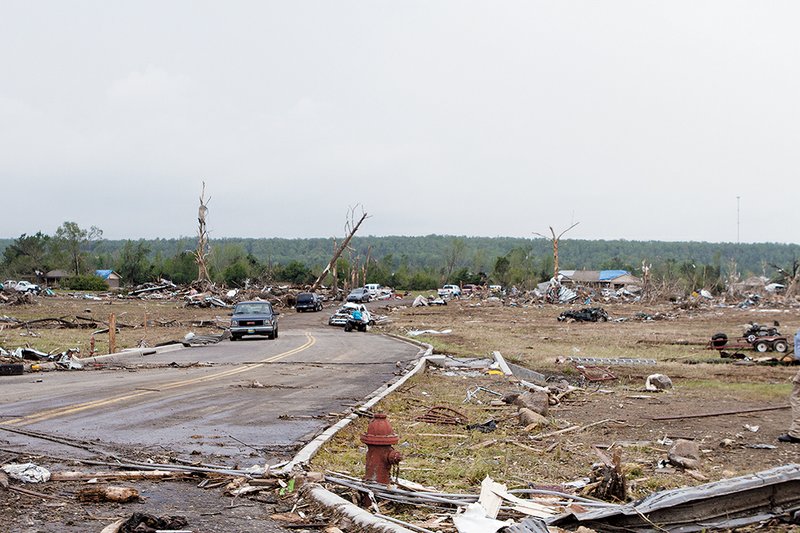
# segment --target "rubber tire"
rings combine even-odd
[[[236,341],[241,339],[242,338],[237,335],[231,335],[230,340],[231,341]]]
[[[788,349],[788,343],[782,340],[778,340],[773,343],[773,349],[775,352],[782,353],[786,353]]]
[[[353,329],[352,325],[349,322],[345,324],[344,329],[345,332],[351,332]]]
[[[277,328],[274,332],[273,337],[273,339],[277,339],[279,335],[279,332]]]
[[[751,334],[746,337],[748,342],[753,343],[756,339],[757,338],[756,335],[752,334]]]
[[[769,349],[769,344],[764,341],[760,341],[754,344],[754,348],[757,352],[762,353],[766,353]]]
[[[711,343],[713,347],[719,349],[727,345],[728,339],[727,335],[724,333],[715,333],[711,339]]]

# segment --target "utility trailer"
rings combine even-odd
[[[760,353],[775,352],[782,358],[785,354],[789,353],[790,348],[790,344],[787,337],[779,334],[758,336],[752,334],[739,337],[732,341],[728,339],[727,335],[723,333],[714,334],[705,348],[718,350],[722,358],[744,358],[744,354],[739,353],[739,350],[753,350]]]

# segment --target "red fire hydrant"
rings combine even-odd
[[[402,459],[402,455],[391,447],[399,442],[399,437],[394,433],[385,413],[376,413],[367,428],[367,432],[360,437],[361,441],[367,445],[365,480],[389,485],[391,481],[391,466],[399,464]]]

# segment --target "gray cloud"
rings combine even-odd
[[[372,215],[364,231],[373,234],[448,234],[525,236],[581,221],[570,235],[578,238],[735,241],[737,196],[741,196],[741,240],[799,242],[791,222],[792,201],[800,192],[797,178],[799,41],[794,25],[800,10],[795,3],[701,2],[263,2],[50,3],[7,2],[0,25],[0,72],[0,179],[7,190],[34,189],[36,201],[10,202],[3,207],[2,235],[53,231],[64,219],[101,227],[109,238],[193,235],[196,205],[202,179],[212,197],[209,224],[215,236],[282,237],[326,236],[340,233],[347,207],[361,202]],[[310,206],[312,215],[297,216],[300,206]]]

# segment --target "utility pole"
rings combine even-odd
[[[736,195],[737,203],[737,245],[741,244],[740,243],[740,196]]]

